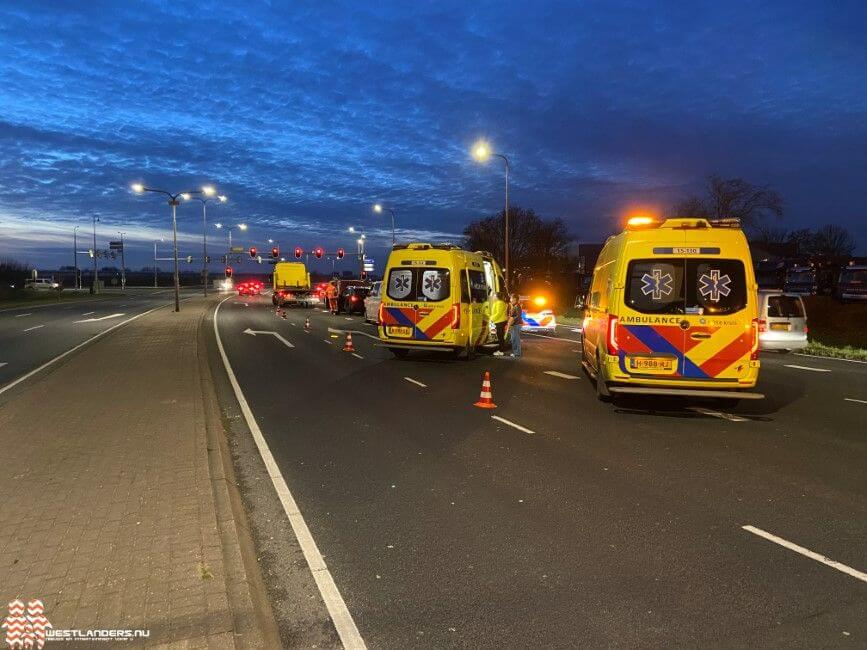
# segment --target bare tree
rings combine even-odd
[[[676,204],[672,210],[673,216],[696,216],[716,219],[733,218],[739,219],[744,227],[754,227],[766,216],[780,217],[783,213],[783,200],[781,195],[767,185],[762,186],[753,184],[739,178],[725,179],[717,175],[713,175],[707,178],[706,197],[690,197]]]
[[[852,235],[844,227],[834,224],[827,224],[817,229],[813,237],[813,253],[822,256],[833,259],[837,258],[841,259],[851,257],[854,251],[856,243]]]

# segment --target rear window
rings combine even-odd
[[[859,269],[847,269],[842,272],[840,279],[840,283],[851,284],[867,284],[867,270]]]
[[[786,279],[788,282],[803,283],[808,283],[813,281],[815,275],[813,270],[802,270],[798,271],[788,271],[786,275]]]
[[[643,313],[658,314],[712,314],[721,315],[734,313],[744,308],[747,301],[747,290],[744,266],[740,260],[714,259],[693,259],[671,258],[635,260],[628,266],[625,294],[626,306]]]
[[[391,299],[400,301],[421,302],[437,302],[447,299],[450,294],[450,270],[443,268],[394,268],[389,272],[387,295]]]
[[[804,317],[804,309],[801,299],[795,296],[773,295],[768,297],[767,308],[767,318],[800,318]]]

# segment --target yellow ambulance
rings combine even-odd
[[[759,375],[757,289],[748,244],[737,220],[708,220],[700,218],[676,218],[660,221],[647,217],[630,218],[625,231],[608,239],[595,266],[583,323],[582,363],[596,383],[597,396],[604,401],[614,395],[634,394],[673,395],[730,399],[763,398],[753,391]]]
[[[394,245],[388,260],[382,285],[378,332],[381,342],[400,358],[405,357],[410,350],[445,351],[471,359],[478,348],[487,344],[491,338],[489,324],[491,307],[497,291],[504,290],[505,284],[501,269],[490,253],[466,251],[452,244],[416,243]]]

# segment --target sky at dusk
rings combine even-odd
[[[250,224],[238,243],[262,245],[271,236],[287,251],[296,245],[356,248],[347,226],[364,227],[380,272],[391,223],[370,209],[379,200],[397,211],[398,239],[458,240],[466,222],[502,209],[504,172],[496,160],[479,166],[467,152],[480,135],[512,160],[512,203],[563,219],[576,241],[595,242],[616,229],[626,212],[638,208],[660,211],[699,188],[711,172],[773,186],[784,196],[786,213],[778,225],[792,229],[834,222],[851,229],[863,254],[867,247],[867,38],[867,3],[851,2],[356,2],[189,3],[183,2],[0,2],[0,255],[41,265],[71,264],[73,225],[89,237],[92,215],[99,215],[98,244],[126,231],[131,268],[149,265],[154,240],[170,237],[170,208],[156,196],[137,197],[127,189],[132,181],[175,191],[213,183],[230,201],[209,211],[211,222]],[[182,254],[199,254],[202,228],[199,203],[178,207]],[[209,237],[219,247],[225,235],[210,227]]]

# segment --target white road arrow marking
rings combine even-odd
[[[74,323],[95,322],[111,319],[124,316],[124,313],[116,313],[109,315],[105,316],[96,318],[91,318],[80,320],[74,321]]]
[[[255,331],[248,328],[243,333],[248,335],[255,336],[260,334],[265,335],[271,335],[275,337],[288,347],[293,348],[296,346],[287,340],[278,333],[273,331]]]

